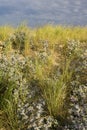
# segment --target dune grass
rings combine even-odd
[[[25,78],[28,82],[37,81],[35,85],[36,85],[41,88],[41,93],[47,105],[47,107],[48,113],[56,118],[58,118],[58,116],[62,118],[66,118],[68,113],[69,101],[69,96],[72,88],[70,86],[74,73],[75,73],[74,70],[76,66],[72,69],[71,65],[75,63],[73,62],[80,57],[84,50],[84,46],[86,46],[87,44],[87,27],[72,27],[56,26],[48,25],[38,28],[32,29],[25,25],[21,25],[16,28],[15,28],[8,26],[4,26],[0,27],[0,40],[1,42],[4,46],[0,53],[6,54],[6,58],[11,57],[11,52],[19,53],[20,57],[28,58],[32,60],[31,64],[29,59],[27,62],[27,65],[25,65],[23,75],[24,73]],[[9,81],[9,76],[8,71],[4,69],[4,71],[8,76],[3,79],[2,73],[4,72],[0,70],[0,124],[1,126],[8,127],[8,129],[15,130],[19,129],[18,125],[17,116],[17,110],[16,112],[17,106],[17,100],[14,96],[12,92],[13,92],[13,90],[17,85],[15,86],[16,81],[14,79],[14,75],[12,75],[12,80]],[[7,64],[3,61],[4,68],[8,68],[9,68],[8,61]],[[19,70],[21,70],[21,66],[19,66]],[[13,67],[13,71],[16,67],[17,66]],[[23,95],[22,92],[21,90],[21,95]],[[3,71],[3,65],[2,67],[1,65],[2,69]],[[19,98],[19,94],[17,97]]]

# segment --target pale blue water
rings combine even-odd
[[[18,24],[23,21],[25,21],[29,24],[27,25],[33,26],[31,27],[43,25],[48,23],[55,24],[72,25],[79,25],[84,26],[82,25],[87,25],[87,0],[0,0],[0,25],[7,24],[17,25]]]

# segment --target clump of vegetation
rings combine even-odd
[[[69,104],[69,97],[72,90],[71,83],[74,77],[74,75],[77,75],[77,69],[76,69],[80,62],[77,62],[80,60],[83,53],[85,49],[85,46],[87,46],[87,28],[85,27],[65,27],[57,26],[53,27],[48,25],[44,27],[35,29],[31,29],[24,25],[21,25],[21,26],[17,28],[8,27],[0,27],[0,40],[4,45],[5,49],[1,50],[0,59],[0,118],[1,126],[7,127],[12,130],[21,129],[21,123],[19,128],[17,113],[18,102],[22,102],[20,103],[26,102],[27,99],[26,96],[29,90],[29,85],[33,84],[34,85],[39,87],[41,92],[41,94],[44,99],[46,103],[47,109],[47,113],[57,119],[67,119]],[[84,81],[85,83],[85,78]]]
[[[0,72],[0,109],[2,112],[3,118],[0,118],[0,122],[4,125],[8,127],[13,130],[18,129],[19,126],[18,125],[17,113],[18,101],[19,103],[21,99],[23,103],[25,100],[25,96],[27,92],[26,89],[27,83],[26,79],[24,75],[25,75],[22,70],[23,70],[25,63],[25,59],[23,62],[22,58],[20,62],[20,56],[16,54],[14,56],[13,53],[9,59],[5,54],[2,54],[2,57],[0,59],[0,69],[1,67]],[[4,123],[5,121],[5,124],[3,124]],[[23,90],[25,89],[25,91]],[[24,91],[24,94],[23,92]]]

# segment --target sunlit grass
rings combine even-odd
[[[6,26],[8,25],[4,26],[1,26],[0,29],[0,41],[4,41],[7,40],[10,35],[14,32],[14,28],[10,26]]]
[[[79,27],[81,26],[76,27],[56,26],[48,25],[38,28],[32,29],[27,26],[28,25],[21,24],[21,25],[16,28],[15,28],[8,26],[4,26],[0,27],[0,40],[1,42],[4,46],[1,52],[1,53],[5,53],[7,57],[11,57],[12,52],[20,54],[20,57],[29,58],[25,67],[24,73],[25,77],[28,81],[30,84],[32,81],[36,81],[35,84],[36,85],[41,88],[41,94],[46,102],[48,114],[53,116],[56,118],[60,117],[66,119],[68,113],[69,101],[69,95],[71,90],[70,83],[72,80],[74,72],[75,67],[75,64],[73,69],[71,68],[71,64],[80,57],[84,50],[87,45],[87,27]],[[0,95],[0,104],[1,102],[0,111],[0,127],[5,125],[6,126],[10,128],[8,129],[14,130],[18,129],[18,126],[16,112],[16,108],[17,102],[15,102],[15,99],[12,94],[12,90],[15,84],[16,83],[8,82],[7,85],[9,86],[4,85],[4,81],[2,78],[2,74],[0,74],[0,94],[3,94],[3,96]],[[8,87],[9,88],[4,92],[6,93],[2,93],[3,87],[7,87]]]

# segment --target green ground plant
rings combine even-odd
[[[19,129],[17,114],[17,106],[20,96],[21,102],[26,101],[27,87],[26,89],[27,84],[31,85],[32,84],[36,86],[40,87],[41,93],[46,103],[47,107],[47,113],[52,116],[53,116],[57,119],[66,119],[68,114],[69,100],[69,96],[72,89],[70,85],[75,74],[76,75],[77,75],[76,68],[78,64],[76,63],[81,59],[81,55],[84,51],[86,45],[87,47],[87,27],[71,27],[55,26],[47,25],[40,28],[32,29],[25,25],[20,25],[19,27],[15,28],[8,26],[0,27],[0,40],[4,45],[4,49],[0,54],[0,109],[0,127],[5,126],[3,127],[8,127],[8,129],[15,130],[20,130],[22,126],[20,123],[20,127]]]

